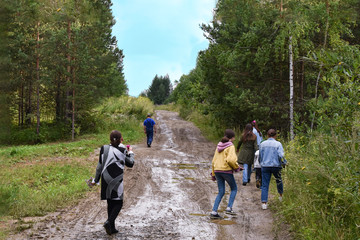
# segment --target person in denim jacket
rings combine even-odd
[[[283,188],[283,184],[281,176],[281,168],[282,170],[281,160],[284,156],[284,152],[282,144],[276,140],[277,135],[275,129],[271,129],[267,133],[268,135],[268,139],[260,144],[259,149],[259,159],[261,166],[262,179],[261,194],[262,209],[267,209],[268,193],[271,176],[273,174],[276,180],[277,188],[279,195],[279,200],[282,201]]]

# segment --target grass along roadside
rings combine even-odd
[[[116,128],[122,133],[125,144],[135,144],[144,138],[142,122],[148,112],[152,112],[153,108],[148,99],[124,97],[118,99],[111,99],[96,109],[100,125],[98,129],[94,129],[94,133],[80,136],[73,142],[60,142],[43,144],[0,147],[0,166],[2,170],[0,174],[0,239],[4,239],[12,231],[20,231],[24,229],[21,219],[24,217],[41,216],[45,214],[75,203],[85,195],[89,190],[84,180],[94,175],[98,157],[94,150],[109,142],[109,133]],[[18,224],[13,227],[10,223],[15,220]],[[126,108],[122,107],[127,104]]]
[[[31,216],[41,216],[45,214],[75,203],[85,195],[88,191],[88,186],[83,181],[94,175],[98,157],[94,151],[101,146],[108,143],[109,132],[102,134],[96,134],[84,136],[80,140],[73,142],[64,142],[45,144],[30,146],[2,147],[0,150],[0,166],[2,170],[0,174],[0,222],[6,222],[10,219],[18,219],[19,224],[15,229],[6,224],[0,224],[0,238],[5,239],[10,230],[21,230],[21,218]],[[137,124],[138,128],[124,128],[124,126],[118,128],[122,133],[127,144],[133,144],[140,141],[144,137],[141,126]]]

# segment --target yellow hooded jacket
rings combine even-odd
[[[239,166],[237,162],[237,156],[235,151],[235,147],[232,143],[232,145],[224,149],[223,151],[219,152],[217,147],[212,161],[212,176],[215,176],[215,171],[224,171],[235,170],[239,168]]]

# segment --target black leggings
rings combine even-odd
[[[115,227],[115,220],[117,217],[119,213],[122,208],[123,204],[123,200],[115,200],[107,199],[107,205],[108,217],[108,221],[112,227]]]

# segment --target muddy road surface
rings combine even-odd
[[[110,236],[104,231],[103,224],[107,217],[106,202],[99,199],[99,186],[89,192],[88,197],[84,199],[77,205],[40,218],[32,218],[27,221],[35,221],[31,228],[11,237],[11,239],[204,239],[208,240],[233,239],[241,240],[252,239],[260,240],[279,239],[290,239],[289,235],[284,230],[275,234],[272,214],[270,210],[262,210],[260,202],[260,190],[256,188],[253,176],[251,183],[246,186],[242,186],[241,181],[242,173],[236,173],[235,177],[238,185],[238,191],[233,208],[238,214],[236,217],[227,217],[224,213],[229,196],[229,188],[226,184],[226,192],[219,209],[220,215],[224,216],[224,220],[210,220],[209,216],[217,193],[217,184],[210,179],[211,161],[216,145],[206,140],[192,123],[182,120],[176,112],[162,111],[156,111],[155,119],[158,127],[151,148],[148,148],[145,142],[132,146],[135,153],[135,164],[132,169],[126,168],[124,180],[125,191],[124,196],[124,205],[116,221],[116,226],[119,232]],[[94,161],[94,173],[97,160],[98,151],[87,160]]]

